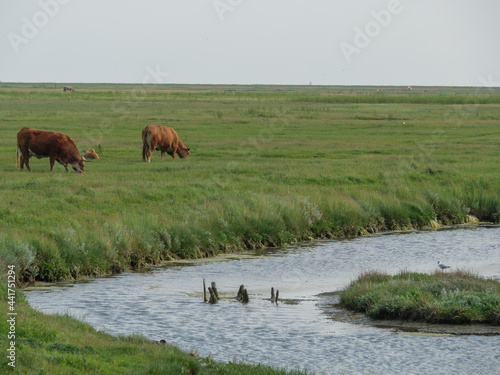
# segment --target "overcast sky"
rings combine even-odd
[[[500,86],[500,1],[496,0],[351,0],[37,0],[2,0],[0,7],[0,82],[99,82],[237,84],[397,85],[441,85]]]

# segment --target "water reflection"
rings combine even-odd
[[[193,263],[179,263],[154,269],[146,273],[128,273],[56,289],[27,292],[28,301],[35,307],[47,313],[68,313],[83,319],[97,328],[115,334],[139,333],[153,340],[164,339],[186,350],[194,349],[204,356],[211,355],[215,360],[230,361],[235,359],[284,367],[291,369],[306,368],[319,374],[353,373],[400,374],[495,373],[500,366],[500,336],[422,336],[391,329],[381,329],[367,325],[332,319],[325,313],[321,293],[340,290],[364,270],[375,269],[395,274],[404,269],[421,272],[434,272],[438,260],[481,275],[500,279],[500,227],[421,232],[375,236],[341,241],[318,241],[312,244],[254,253],[238,259]],[[225,298],[217,305],[203,304],[202,279],[216,281],[219,291]],[[248,305],[231,300],[242,283],[249,290],[251,300]],[[298,302],[273,304],[268,301],[271,286],[280,290],[280,297]],[[454,365],[449,368],[436,366],[442,359]]]

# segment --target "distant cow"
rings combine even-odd
[[[145,162],[147,157],[148,162],[150,162],[153,151],[157,150],[161,151],[161,159],[164,160],[164,152],[168,153],[175,161],[175,154],[179,155],[180,158],[188,158],[190,149],[183,144],[175,130],[173,128],[169,127],[154,125],[147,125],[142,132],[143,147],[142,158]]]
[[[94,149],[93,149],[85,152],[84,157],[86,159],[99,159],[99,157],[97,153],[96,153]]]
[[[27,168],[30,172],[29,158],[33,156],[39,159],[46,157],[50,157],[50,171],[53,171],[54,162],[56,161],[65,167],[68,173],[68,163],[76,171],[80,173],[84,173],[85,158],[81,157],[73,140],[65,134],[25,127],[18,132],[17,137],[16,165],[19,166],[19,151],[21,152],[20,161],[22,170],[25,163]]]
[[[63,89],[64,92],[69,91],[74,91],[74,88],[71,86],[65,86]]]

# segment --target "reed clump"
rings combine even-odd
[[[363,273],[359,278],[351,283],[342,293],[340,303],[346,308],[365,313],[370,317],[376,319],[393,319],[409,321],[421,321],[431,323],[468,324],[483,324],[500,325],[500,283],[494,280],[482,278],[465,271],[445,272],[437,271],[432,274],[425,274],[405,271],[393,276],[383,273],[372,271]]]

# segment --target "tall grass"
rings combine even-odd
[[[437,271],[432,275],[409,272],[402,272],[394,276],[377,272],[366,272],[348,286],[342,293],[341,304],[348,308],[358,311],[364,312],[369,316],[376,319],[395,319],[436,323],[468,324],[475,323],[482,323],[500,325],[500,283],[494,280],[485,279],[463,271],[449,272]]]
[[[267,246],[280,246],[313,237],[349,237],[382,231],[467,222],[474,216],[483,221],[499,222],[500,202],[500,172],[497,161],[500,132],[497,124],[500,106],[492,99],[465,107],[446,104],[460,102],[461,89],[451,95],[433,89],[431,94],[387,94],[388,103],[374,102],[368,88],[356,95],[344,90],[337,96],[334,87],[281,92],[281,88],[211,88],[155,89],[117,85],[77,91],[70,94],[54,89],[0,88],[0,195],[0,259],[3,264],[17,264],[22,281],[50,281],[119,272],[128,267],[138,268],[172,258],[200,258],[224,252]],[[31,159],[32,173],[15,169],[16,132],[24,126],[60,131],[72,137],[82,153],[89,148],[99,149],[101,160],[86,163],[86,174],[65,173],[58,164],[50,174],[47,159]],[[156,152],[151,164],[141,162],[141,130],[150,123],[174,127],[191,152],[190,159],[161,162]],[[419,95],[427,98],[425,102],[413,101]]]

